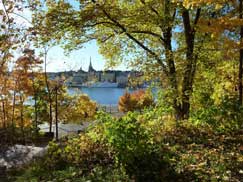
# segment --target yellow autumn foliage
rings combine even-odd
[[[64,98],[66,98],[62,100],[66,101],[60,106],[59,110],[60,116],[60,120],[66,122],[80,122],[80,121],[93,119],[95,114],[97,110],[97,106],[96,102],[92,101],[87,95],[82,94],[80,95],[71,96],[65,95]]]

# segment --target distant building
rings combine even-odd
[[[116,82],[116,75],[115,71],[111,71],[109,70],[107,71],[102,71],[100,74],[100,81],[103,82]]]
[[[73,74],[72,82],[76,84],[82,84],[82,83],[87,81],[87,73],[86,72],[82,70],[82,66],[78,71]]]
[[[47,75],[50,80],[53,80],[58,76],[56,72],[48,72]]]
[[[89,66],[87,72],[82,69],[82,67],[77,71],[61,72],[55,73],[51,72],[47,74],[50,79],[55,79],[55,77],[60,76],[58,77],[63,76],[66,78],[67,82],[66,82],[68,86],[86,86],[91,85],[96,82],[106,83],[110,83],[111,85],[115,85],[111,83],[117,83],[118,87],[126,87],[128,84],[130,78],[136,78],[142,75],[142,73],[134,71],[121,71],[111,70],[101,71],[97,71],[93,68],[91,58],[90,59]]]
[[[117,82],[119,87],[126,87],[128,83],[128,74],[126,74],[122,73],[124,74],[119,74],[116,78],[116,82]]]
[[[91,60],[91,56],[90,59],[90,61],[88,71],[90,73],[95,72],[97,71],[93,68]]]

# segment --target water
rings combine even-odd
[[[78,94],[76,93],[82,92],[86,94],[93,100],[100,104],[105,105],[117,105],[118,103],[119,97],[123,95],[125,93],[126,89],[124,88],[93,88],[84,87],[80,88],[70,88],[68,89],[68,93],[71,95]]]
[[[133,92],[134,90],[135,89],[131,89],[127,90],[126,88],[94,88],[84,87],[81,87],[77,88],[68,88],[68,93],[71,95],[82,93],[83,93],[87,94],[90,98],[99,104],[104,105],[117,105],[120,97],[127,91],[129,92]],[[25,103],[25,104],[30,105],[34,105],[34,101],[31,96],[29,98]],[[157,89],[152,89],[152,91],[156,100],[157,94]]]

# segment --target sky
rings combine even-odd
[[[96,43],[96,41],[91,41],[91,42],[84,44],[83,48],[74,51],[69,54],[68,56],[64,54],[64,50],[59,46],[52,47],[48,52],[47,59],[48,66],[47,67],[47,71],[50,72],[54,72],[65,71],[74,70],[76,71],[82,67],[82,69],[86,71],[88,68],[90,60],[91,57],[91,59],[93,67],[95,70],[104,70],[106,61],[104,57],[100,54],[99,55],[98,47]],[[31,11],[25,8],[23,12],[15,12],[21,15],[22,17],[14,15],[10,15],[14,17],[17,22],[17,24],[23,25],[27,27],[32,25],[28,22],[31,22]],[[127,70],[124,64],[119,66],[113,69],[120,70]],[[20,56],[20,53],[16,53],[15,56],[16,58]],[[41,51],[42,50],[34,49],[37,53]],[[3,8],[0,2],[0,9]]]
[[[92,65],[95,70],[102,70],[104,69],[106,60],[104,58],[98,51],[98,47],[95,41],[93,41],[85,44],[84,47],[78,50],[71,52],[68,56],[64,55],[64,53],[63,49],[59,46],[54,47],[49,50],[47,59],[48,61],[47,71],[50,72],[66,71],[70,70],[74,70],[77,71],[81,66],[83,70],[87,71],[88,69],[89,63],[91,58]],[[114,69],[121,70],[126,70],[126,68],[123,64],[118,67]]]

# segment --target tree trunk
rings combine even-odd
[[[3,127],[5,130],[7,126],[6,125],[6,115],[5,106],[5,102],[3,98],[2,102],[2,106],[3,118]]]
[[[164,30],[163,26],[162,25],[161,29],[163,33],[164,41],[165,53],[166,63],[168,66],[168,77],[170,85],[170,89],[172,90],[173,103],[173,107],[175,111],[175,116],[176,120],[180,120],[181,111],[180,106],[180,104],[178,104],[179,93],[178,92],[178,83],[174,58],[172,47],[172,23],[174,20],[176,12],[176,10],[174,10],[174,15],[172,16],[170,15],[171,13],[170,1],[169,0],[165,0],[167,1],[164,1],[164,15],[166,18],[166,23],[168,24]]]
[[[55,106],[55,118],[56,124],[55,122],[56,126],[56,141],[58,141],[58,96],[57,98],[58,94],[58,91],[57,93],[58,89],[57,87],[55,90],[56,91],[55,96],[55,100],[56,98],[55,103],[56,101]]]
[[[186,43],[187,48],[186,49],[186,59],[187,61],[183,78],[182,89],[182,101],[180,115],[180,119],[187,119],[189,118],[190,110],[190,98],[192,94],[193,90],[193,82],[195,74],[196,68],[196,63],[197,59],[195,55],[194,54],[194,46],[195,36],[196,30],[195,32],[195,27],[200,17],[200,14],[201,10],[199,7],[195,16],[194,23],[195,24],[191,25],[189,10],[185,9],[183,10],[182,15],[183,20],[184,28]]]
[[[180,120],[181,119],[180,114],[181,113],[180,106],[178,103],[179,94],[178,91],[178,84],[177,80],[176,71],[174,63],[173,53],[172,51],[171,40],[172,34],[171,29],[169,30],[168,28],[167,33],[166,38],[167,36],[167,38],[165,42],[165,55],[167,62],[167,63],[169,70],[169,76],[168,74],[170,86],[172,91],[173,103],[173,107],[175,111],[175,116],[176,120]]]
[[[53,101],[49,100],[49,132],[52,132],[52,102]]]
[[[7,126],[6,119],[6,110],[5,105],[6,97],[5,92],[6,94],[6,81],[7,81],[5,76],[3,76],[4,82],[3,88],[2,92],[3,90],[2,101],[2,105],[3,119],[3,127],[5,130]]]
[[[38,124],[37,117],[38,119],[37,105],[37,97],[35,92],[34,97],[34,103],[35,117],[35,123],[34,121],[35,125],[34,128],[35,126],[35,132],[37,136],[38,132]]]
[[[20,93],[20,105],[21,103],[20,110],[20,114],[21,128],[22,138],[25,145],[25,139],[24,124],[24,117],[23,119],[24,115],[24,110],[23,106],[24,108],[23,103],[24,103],[22,95]]]
[[[238,85],[239,89],[239,103],[242,107],[242,102],[243,90],[242,77],[243,69],[242,71],[243,63],[243,47],[242,49],[243,43],[242,44],[243,38],[243,26],[241,26],[240,29],[240,47],[241,45],[240,51],[239,66],[239,81]],[[243,15],[242,16],[243,10],[243,0],[240,0],[239,3],[239,18],[242,19]]]
[[[12,134],[14,137],[15,129],[14,123],[15,111],[16,97],[16,92],[14,89],[13,98],[12,113],[12,118],[11,122],[12,128]]]
[[[45,77],[45,81],[47,89],[48,94],[49,108],[49,132],[52,132],[52,119],[53,121],[52,114],[52,102],[51,93],[48,80],[47,71],[47,50],[48,52],[47,48],[45,48],[44,57],[44,67]]]

